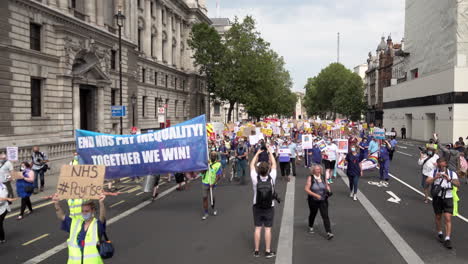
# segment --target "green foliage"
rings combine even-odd
[[[362,80],[359,75],[347,69],[340,63],[332,63],[321,71],[316,77],[309,79],[305,87],[306,91],[305,101],[305,105],[309,115],[322,115],[327,112],[343,114],[348,118],[354,120],[359,120],[365,108],[364,99],[364,86]]]
[[[295,107],[296,97],[291,91],[292,82],[288,71],[284,69],[285,64],[283,59],[271,49],[269,43],[261,38],[260,33],[256,31],[254,18],[247,16],[241,22],[236,18],[230,30],[226,32],[223,38],[210,26],[206,24],[197,24],[193,27],[189,44],[194,51],[194,59],[202,74],[206,74],[209,91],[221,100],[229,102],[230,106],[228,117],[230,121],[232,111],[236,103],[243,104],[249,115],[258,118],[274,114],[283,115],[292,115]]]

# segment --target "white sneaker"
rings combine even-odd
[[[218,212],[217,214],[217,210],[214,210],[213,213],[214,216],[217,216]]]
[[[350,196],[348,197],[353,198],[354,193],[352,192],[350,192]]]
[[[202,218],[202,220],[206,220],[208,218],[208,214],[204,214]]]
[[[355,193],[353,196],[353,200],[355,201],[359,200],[357,198],[357,195]]]
[[[314,229],[311,227],[308,228],[308,233],[314,233]]]

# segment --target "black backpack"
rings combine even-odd
[[[260,177],[261,176],[257,176],[256,198],[256,206],[262,209],[268,209],[272,207],[272,203],[274,198],[274,186],[272,182],[272,179],[269,175],[267,181],[263,182]]]

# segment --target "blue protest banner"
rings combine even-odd
[[[82,130],[76,130],[76,145],[78,153],[85,164],[106,165],[106,179],[140,176],[145,176],[151,174],[158,174],[180,172],[202,171],[208,168],[206,124],[205,116],[203,115],[193,119],[165,129],[149,133],[134,135],[115,135],[99,133]]]

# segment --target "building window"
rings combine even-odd
[[[154,16],[154,4],[151,0],[150,5],[150,13],[153,18]]]
[[[165,78],[165,88],[168,88],[168,75],[166,75]]]
[[[166,99],[165,101],[166,115],[168,118],[169,114],[169,99]]]
[[[174,81],[174,88],[177,89],[177,86],[178,78],[175,78]]]
[[[36,117],[40,117],[42,112],[42,80],[40,79],[35,78],[31,78],[30,83],[31,81],[31,116]]]
[[[137,6],[140,8],[142,8],[141,0],[137,0]]]
[[[159,116],[158,115],[158,106],[159,108],[158,103],[158,98],[156,97],[154,98],[155,102],[155,117]]]
[[[175,117],[179,116],[178,115],[177,110],[178,112],[178,100],[175,100],[174,105],[175,103],[174,108]]]
[[[146,110],[147,96],[143,96],[142,99],[142,116],[145,117],[146,115]]]
[[[158,72],[155,71],[154,74],[154,83],[157,87],[158,83]]]
[[[139,28],[138,31],[137,37],[138,37],[137,43],[138,47],[138,51],[140,51],[141,53],[142,49],[142,32],[143,30]]]
[[[185,90],[185,80],[182,80],[182,90]]]
[[[217,102],[215,103],[214,104],[214,115],[216,116],[220,116],[220,114],[221,104]]]
[[[162,10],[162,22],[165,26],[166,25],[167,13],[166,9],[163,7]]]
[[[182,116],[185,117],[186,117],[186,101],[183,101],[182,108]]]
[[[116,99],[117,93],[117,89],[111,89],[111,105],[114,106],[116,105]]]
[[[418,72],[418,68],[411,70],[411,75],[412,79],[417,79],[419,76]]]
[[[144,68],[142,68],[141,81],[143,83],[145,83],[146,75],[146,69]]]
[[[111,58],[110,65],[111,69],[114,70],[116,69],[116,63],[117,51],[115,50],[111,50],[111,56],[110,60]]]
[[[30,49],[38,51],[41,51],[41,26],[37,24],[33,23],[30,23]]]
[[[76,0],[72,0],[70,1],[71,7],[71,8],[75,9],[76,7]]]

